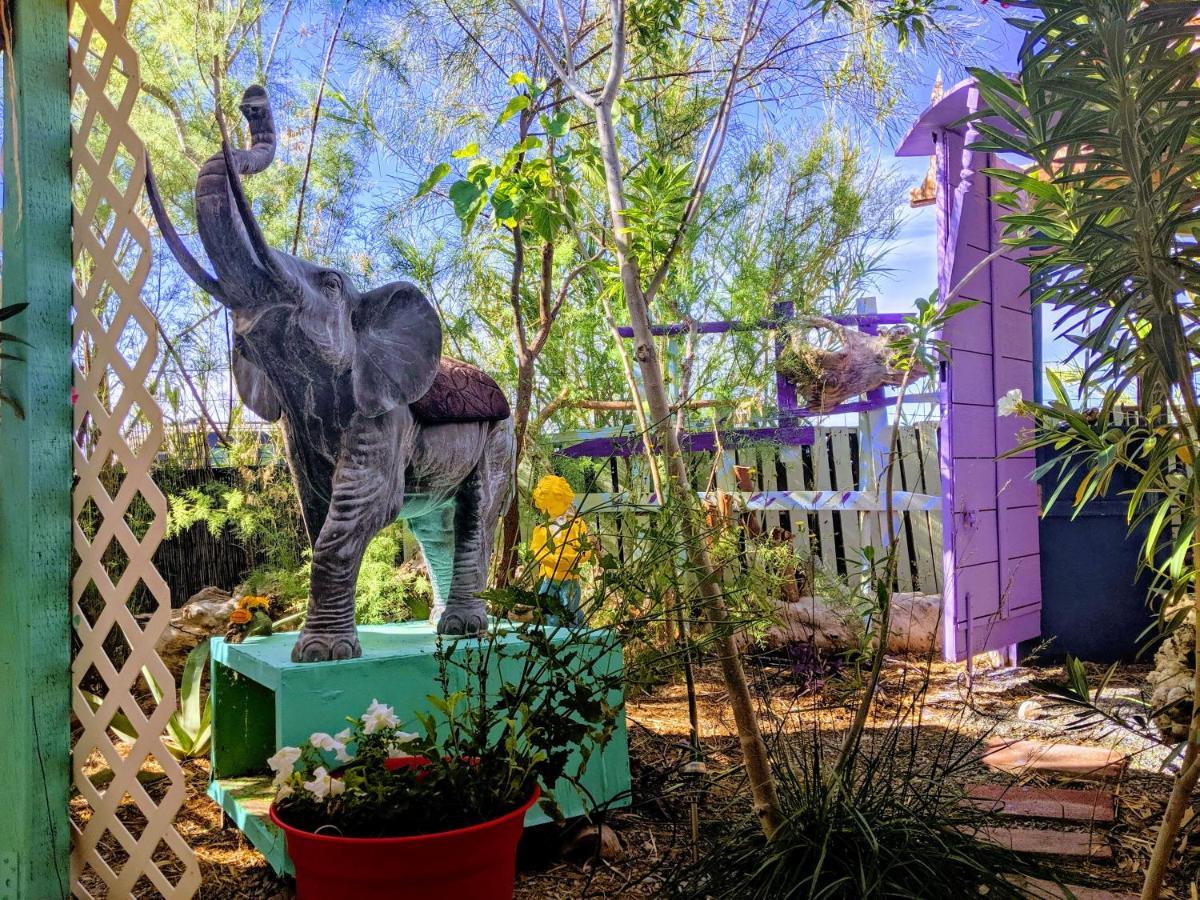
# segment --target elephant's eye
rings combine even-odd
[[[340,293],[342,286],[340,276],[334,272],[323,272],[320,279],[320,283],[323,290],[328,294],[335,295]]]

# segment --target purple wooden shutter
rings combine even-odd
[[[1017,445],[1019,431],[1032,424],[1025,418],[997,416],[996,400],[1015,387],[1028,399],[1033,391],[1033,337],[1027,270],[1008,252],[987,263],[959,289],[954,299],[976,300],[978,304],[950,320],[943,336],[951,346],[949,366],[943,371],[940,452],[943,497],[944,651],[947,660],[961,660],[983,651],[1000,649],[1040,635],[1041,598],[1038,535],[1038,490],[1029,477],[1035,465],[1032,452],[999,460],[995,458]],[[968,126],[953,124],[978,105],[977,93],[969,83],[959,86],[924,114],[901,148],[901,153],[928,146],[937,154],[939,294],[943,297],[1000,245],[1002,210],[990,201],[994,185],[979,171],[993,164],[988,154],[977,154],[964,148],[976,138]]]

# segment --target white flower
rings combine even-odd
[[[395,759],[408,758],[414,755],[401,749],[400,745],[411,742],[419,737],[418,733],[402,732],[397,732],[395,738],[388,746],[388,759]]]
[[[335,797],[345,792],[345,785],[343,781],[330,775],[325,767],[318,767],[313,773],[313,780],[304,783],[303,787],[318,800],[325,800],[327,796]]]
[[[334,739],[346,745],[353,737],[352,732],[350,728],[346,728],[334,735]]]
[[[1023,396],[1020,389],[1014,388],[1002,396],[997,401],[997,415],[1001,417],[1021,414],[1021,405],[1023,402]]]
[[[345,743],[325,733],[314,733],[309,737],[309,742],[314,747],[320,750],[334,753],[338,762],[349,762],[352,758],[346,751]]]
[[[399,724],[399,720],[392,707],[381,704],[374,698],[362,718],[365,734],[372,734],[382,728],[395,726]]]
[[[274,783],[278,786],[288,779],[293,773],[294,767],[301,754],[300,748],[292,747],[284,747],[267,760],[267,764],[276,774]]]
[[[286,782],[277,785],[277,792],[275,797],[276,803],[290,796],[294,793],[294,789],[291,784]]]

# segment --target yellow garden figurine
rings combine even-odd
[[[580,577],[579,566],[590,558],[587,526],[573,508],[574,492],[565,479],[555,475],[542,476],[534,489],[532,497],[535,507],[547,517],[547,521],[535,527],[531,536],[530,547],[539,570],[538,594],[557,600],[567,615],[566,625],[582,625]]]

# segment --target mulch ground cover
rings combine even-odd
[[[666,878],[706,850],[693,841],[693,815],[705,824],[751,814],[740,771],[738,741],[717,667],[705,664],[696,671],[696,696],[707,775],[699,782],[682,771],[691,757],[687,695],[682,678],[630,699],[627,706],[633,785],[633,805],[607,814],[606,821],[620,840],[621,852],[614,859],[562,857],[563,837],[551,825],[530,831],[522,848],[516,898],[633,898],[661,896]],[[1064,878],[1072,884],[1136,893],[1171,783],[1162,770],[1167,751],[1102,721],[1080,725],[1075,709],[1046,700],[1032,682],[1062,676],[1057,668],[984,669],[969,675],[962,666],[889,658],[871,726],[881,730],[890,717],[911,716],[924,696],[918,740],[980,742],[987,738],[1055,740],[1121,750],[1129,755],[1130,766],[1116,784],[1117,812],[1115,823],[1094,826],[1113,850],[1113,860],[1064,863]],[[203,878],[201,897],[264,900],[293,897],[292,884],[279,878],[203,792],[209,776],[206,760],[187,761],[188,797],[176,826],[197,854]],[[766,731],[782,740],[819,740],[834,747],[850,721],[848,672],[817,678],[769,658],[750,666]],[[1191,898],[1200,872],[1200,850],[1188,843],[1172,871],[1169,897]],[[1135,696],[1144,686],[1145,669],[1125,666],[1109,683],[1114,696]],[[1012,783],[1012,778],[978,763],[962,776],[965,784]],[[134,829],[144,822],[131,801],[120,806],[119,815]],[[1051,787],[1076,786],[1057,778],[1023,777],[1022,784]],[[72,814],[80,826],[87,821],[88,807],[78,796],[72,800]],[[1063,823],[1028,819],[1013,822],[1022,827],[1063,829]],[[117,865],[124,854],[115,840],[105,840],[104,852]],[[106,894],[95,873],[85,873],[85,884],[97,898]],[[148,773],[147,790],[153,798],[161,796],[167,786]],[[147,882],[132,893],[137,898],[158,896]],[[164,857],[167,870],[178,862]]]

